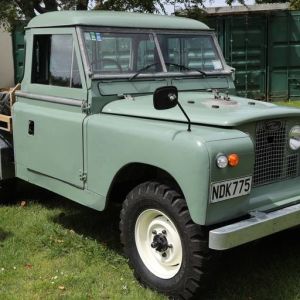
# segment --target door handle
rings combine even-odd
[[[34,121],[30,120],[29,119],[28,126],[28,134],[30,135],[34,135]]]

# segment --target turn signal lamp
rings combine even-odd
[[[236,167],[239,163],[239,156],[237,154],[233,153],[229,155],[228,156],[228,165],[232,167]]]

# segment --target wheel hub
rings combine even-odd
[[[156,209],[147,209],[141,213],[137,219],[135,227],[135,239],[138,252],[143,262],[150,272],[151,272],[156,276],[163,279],[169,279],[176,275],[180,270],[182,262],[182,248],[181,239],[176,227],[169,217],[164,213]]]
[[[161,252],[165,252],[169,247],[168,241],[165,235],[161,233],[154,235],[153,240],[151,244],[151,247],[155,249],[156,251]]]

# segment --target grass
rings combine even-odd
[[[47,192],[39,191],[33,191],[23,207],[20,202],[24,198],[15,203],[0,205],[0,299],[143,299],[166,299],[165,297],[139,285],[128,266],[127,261],[122,255],[118,229],[118,211],[114,209],[101,213],[86,208]],[[212,300],[228,299],[233,300],[300,299],[300,228],[280,233],[256,242],[232,250],[224,253],[220,260],[220,265],[207,290],[201,293],[201,299]]]
[[[127,261],[122,255],[118,237],[118,224],[115,220],[119,219],[115,211],[104,214],[86,208],[46,192],[39,192],[35,199],[26,199],[26,205],[22,206],[20,201],[9,205],[0,205],[0,299],[81,299],[163,299],[163,297],[139,285],[128,266]]]
[[[300,108],[300,101],[281,101],[279,102],[275,102],[275,104],[294,107]]]
[[[165,299],[167,298],[141,286],[135,279],[123,255],[119,241],[118,222],[118,210],[114,209],[101,213],[81,206],[53,194],[37,189],[30,189],[27,198],[22,198],[13,203],[0,205],[0,300],[13,299],[120,299]],[[220,259],[220,264],[207,290],[201,292],[195,299],[213,300],[300,300],[300,227],[292,230],[286,231],[223,253]],[[282,102],[283,105],[300,106],[300,102]]]

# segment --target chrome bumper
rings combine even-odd
[[[292,206],[286,207],[269,213],[257,212],[253,212],[251,218],[235,223],[211,230],[209,233],[209,248],[217,250],[226,250],[272,234],[295,226],[300,225],[300,203]]]

